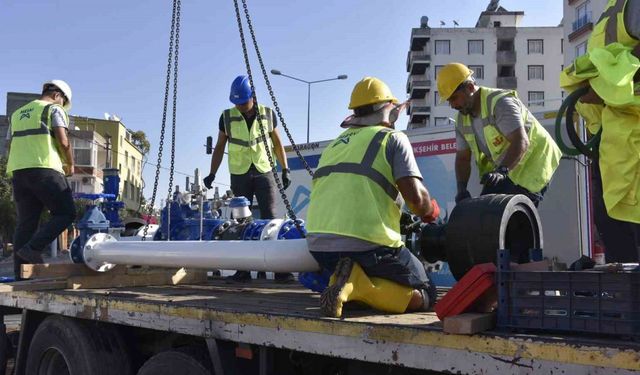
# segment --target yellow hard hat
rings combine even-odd
[[[447,101],[461,83],[470,78],[473,73],[466,65],[459,63],[450,63],[443,66],[439,71],[437,78],[437,85],[441,102]]]
[[[368,105],[391,101],[393,103],[398,103],[398,99],[394,97],[390,89],[384,82],[377,78],[373,77],[365,77],[355,85],[350,98],[349,109],[352,109]]]

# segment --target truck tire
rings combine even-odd
[[[511,261],[518,263],[528,262],[529,249],[543,249],[543,240],[541,222],[537,211],[530,199],[523,195],[492,194],[465,200],[459,203],[451,213],[446,229],[446,257],[455,280],[460,280],[474,265],[491,262],[496,263],[498,249],[510,249]]]
[[[183,348],[168,350],[157,354],[153,356],[145,362],[136,375],[210,375],[214,374],[208,354],[202,349],[195,347],[187,347]]]
[[[33,375],[47,375],[51,374],[62,375],[129,375],[133,373],[125,343],[117,330],[112,327],[82,321],[61,316],[54,315],[46,318],[38,327],[29,346],[26,369],[26,374]]]

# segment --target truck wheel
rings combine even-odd
[[[49,316],[37,328],[28,351],[26,373],[36,375],[84,375],[88,374],[101,375],[132,374],[129,358],[124,341],[116,329],[59,316]]]
[[[194,347],[183,348],[165,351],[157,354],[148,359],[140,369],[136,375],[210,375],[214,374],[211,367],[211,362],[207,353],[202,349]]]

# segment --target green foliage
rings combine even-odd
[[[10,178],[6,174],[6,167],[7,161],[5,157],[0,157],[0,240],[7,242],[12,242],[13,233],[15,229],[16,221],[16,211],[12,194],[12,183]]]
[[[149,153],[150,149],[150,143],[147,139],[146,135],[144,131],[135,131],[137,132],[133,132],[131,137],[132,143],[142,151],[143,155],[147,155]]]

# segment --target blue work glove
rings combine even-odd
[[[212,187],[212,184],[215,179],[215,174],[210,174],[204,178],[203,181],[205,186],[209,189],[213,188]]]
[[[493,171],[486,174],[482,176],[480,183],[485,185],[487,187],[492,187],[496,186],[502,182],[507,178],[508,174],[508,168],[506,167],[502,166],[497,168]]]
[[[471,198],[471,195],[468,190],[465,189],[465,190],[458,192],[456,196],[455,197],[455,203],[457,204],[463,200]]]
[[[290,186],[291,182],[291,181],[289,178],[290,169],[286,168],[282,170],[282,174],[281,178],[283,186],[283,190],[284,188],[285,190]]]

